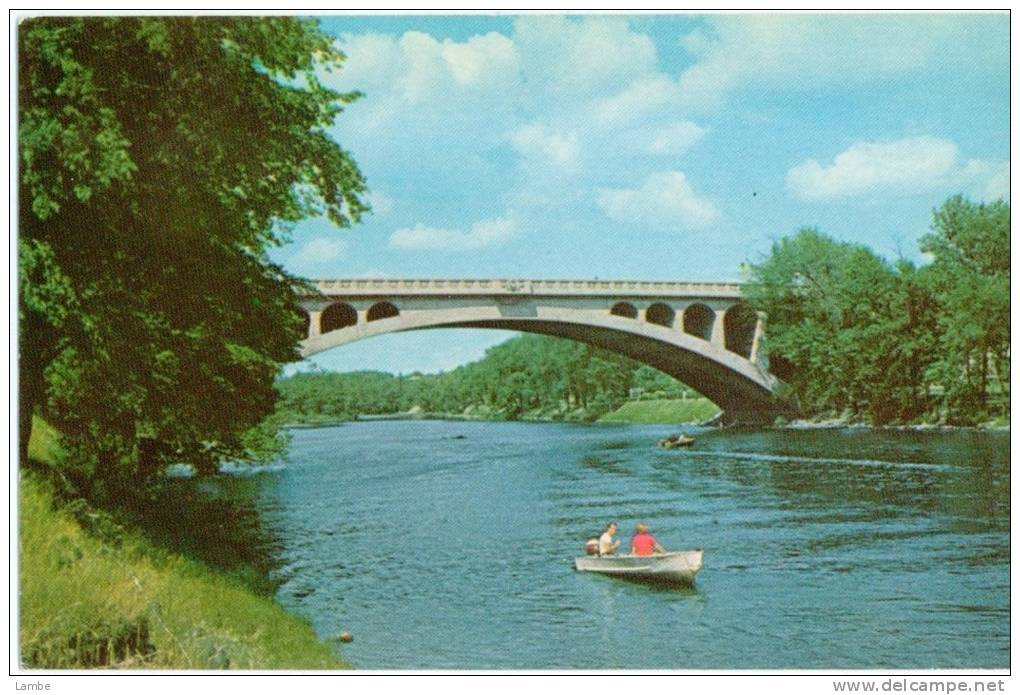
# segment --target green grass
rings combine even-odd
[[[58,433],[45,421],[38,417],[33,416],[32,432],[29,441],[28,453],[30,458],[49,463],[54,463],[53,459],[60,451]]]
[[[157,548],[135,533],[118,527],[113,534],[86,533],[69,510],[55,510],[50,485],[37,473],[21,471],[19,489],[20,654],[25,667],[46,668],[255,669],[343,669],[333,646],[318,639],[308,623],[287,613],[270,598],[257,595],[241,583],[201,563]],[[29,450],[43,461],[51,455],[57,437],[45,426],[35,428]]]
[[[631,401],[625,403],[615,411],[600,418],[599,422],[643,424],[674,424],[706,421],[716,415],[720,409],[704,397],[684,400],[674,399]]]
[[[1006,415],[995,417],[986,422],[979,424],[980,427],[989,429],[994,428],[1010,428],[1010,417]]]

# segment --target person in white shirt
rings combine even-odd
[[[609,522],[604,533],[600,536],[598,547],[599,555],[610,555],[620,546],[620,541],[613,541],[613,536],[616,532],[618,528],[617,522]]]

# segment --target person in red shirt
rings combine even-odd
[[[659,544],[653,535],[649,533],[647,525],[642,522],[637,524],[635,535],[631,538],[631,554],[640,556],[651,555],[654,553],[666,553],[665,549]]]

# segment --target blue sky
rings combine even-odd
[[[956,192],[984,201],[1009,196],[1009,22],[1007,14],[753,15],[324,17],[321,22],[347,56],[343,69],[323,77],[329,86],[366,94],[339,117],[331,135],[358,160],[368,181],[374,212],[360,225],[342,231],[317,218],[298,225],[292,242],[272,255],[294,272],[310,277],[503,277],[739,280],[741,264],[761,259],[774,240],[809,224],[840,239],[864,243],[891,259],[901,255],[922,263],[916,240],[928,230],[932,209]],[[481,331],[427,331],[379,337],[324,353],[302,367],[437,372],[476,358],[510,334]]]

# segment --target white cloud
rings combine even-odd
[[[457,83],[464,85],[476,85],[493,75],[507,77],[518,68],[518,57],[515,44],[509,39],[494,31],[484,35],[470,37],[466,43],[459,43],[449,40],[444,40],[442,46],[442,55],[450,72]]]
[[[959,150],[954,143],[947,140],[923,136],[892,141],[857,143],[835,156],[831,164],[823,165],[813,159],[802,162],[789,170],[786,179],[788,188],[797,196],[804,199],[830,199],[847,197],[882,189],[918,189],[944,180],[953,173]]]
[[[394,166],[433,164],[442,155],[466,157],[487,147],[497,147],[499,136],[513,127],[515,105],[521,94],[519,58],[513,40],[495,31],[460,41],[439,39],[417,30],[400,34],[343,34],[336,44],[348,57],[339,71],[319,74],[325,85],[338,90],[360,90],[364,97],[348,105],[332,132],[335,138],[351,151],[370,173],[373,160]]]
[[[789,170],[786,177],[788,189],[798,197],[809,200],[828,200],[881,191],[915,191],[934,187],[959,190],[979,199],[990,200],[1009,196],[1009,162],[972,159],[964,162],[960,159],[958,146],[953,141],[926,136],[889,141],[856,143],[834,157],[831,164],[824,165],[813,159],[802,162]]]
[[[1004,161],[970,160],[963,168],[960,175],[961,182],[969,195],[983,201],[992,201],[1002,198],[1008,200],[1010,196],[1010,168],[1008,160]]]
[[[648,36],[630,30],[626,19],[618,17],[592,16],[580,18],[544,15],[531,15],[517,18],[514,23],[513,37],[522,59],[522,67],[529,89],[538,87],[554,96],[572,97],[581,94],[589,96],[596,91],[610,90],[655,70],[656,54],[654,43]]]
[[[470,37],[465,43],[446,39],[439,41],[424,32],[409,31],[398,37],[379,34],[345,35],[339,45],[348,57],[337,77],[346,85],[355,85],[369,92],[374,87],[392,89],[406,104],[417,104],[447,92],[479,90],[485,91],[515,79],[519,68],[516,47],[510,39],[496,32]]]
[[[496,218],[475,223],[467,233],[459,230],[430,227],[419,224],[412,228],[402,228],[394,231],[389,240],[389,247],[404,250],[436,250],[469,251],[499,245],[512,237],[515,231],[515,226],[512,220],[504,218]]]
[[[706,226],[718,218],[719,213],[711,202],[698,196],[683,173],[678,171],[655,172],[648,177],[640,187],[635,189],[600,189],[597,196],[597,203],[611,219],[622,222],[644,224],[656,227],[688,229]]]
[[[358,89],[366,92],[367,98],[349,107],[347,117],[375,106],[373,116],[387,116],[395,109],[421,115],[421,111],[460,112],[463,100],[485,104],[475,115],[484,123],[500,105],[529,106],[563,103],[573,110],[580,101],[618,92],[637,80],[637,88],[651,75],[661,81],[670,79],[656,72],[657,57],[653,41],[643,33],[631,31],[626,18],[598,16],[577,18],[552,15],[535,15],[516,18],[510,37],[496,32],[473,36],[464,41],[440,40],[420,31],[408,31],[399,36],[377,33],[343,35],[337,46],[348,56],[340,71],[319,75],[327,85],[341,89]]]
[[[323,237],[318,237],[303,244],[298,251],[289,260],[288,265],[298,269],[304,269],[313,268],[346,257],[348,248],[348,242],[342,239]]]
[[[670,124],[647,130],[645,148],[649,153],[661,155],[679,155],[686,151],[706,134],[706,129],[690,121],[677,121]]]
[[[598,101],[594,108],[595,119],[602,125],[618,125],[632,122],[667,106],[680,107],[680,93],[678,83],[659,72],[636,79],[622,91]]]
[[[697,58],[696,63],[681,73],[679,83],[686,99],[708,105],[717,104],[726,91],[745,85],[800,89],[833,83],[857,83],[909,73],[923,67],[967,61],[988,66],[1008,61],[1007,39],[1000,45],[990,45],[972,31],[973,23],[962,22],[948,14],[904,15],[798,14],[756,14],[712,17],[708,30],[700,30],[682,37],[680,44]]]
[[[527,158],[535,160],[539,163],[568,171],[576,169],[579,159],[579,148],[576,133],[564,134],[551,132],[545,125],[534,123],[518,128],[510,137],[511,143],[518,152]]]

